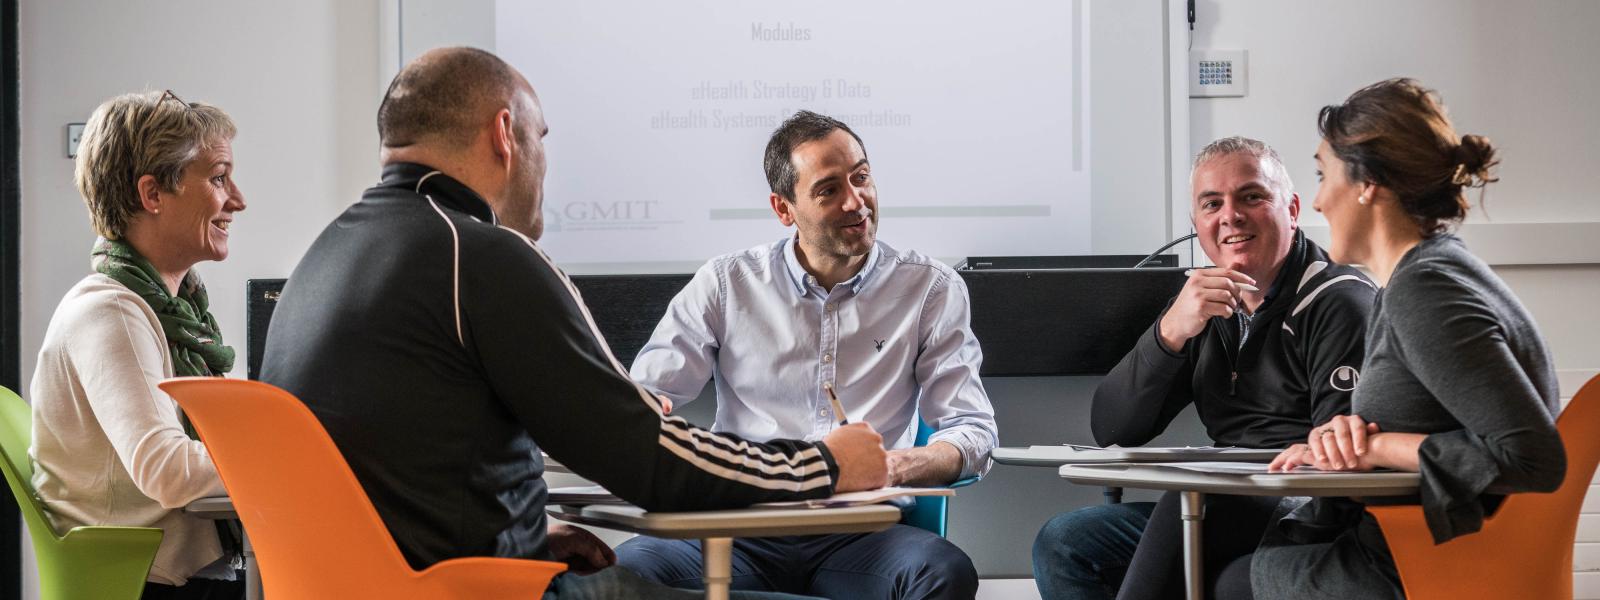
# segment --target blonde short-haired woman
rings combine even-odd
[[[227,258],[230,222],[246,203],[233,179],[233,120],[213,105],[185,102],[170,91],[127,94],[105,101],[87,121],[76,163],[76,181],[99,237],[90,254],[93,271],[66,293],[49,323],[32,382],[34,485],[59,531],[82,525],[148,526],[164,529],[164,536],[148,578],[144,598],[239,598],[244,590],[235,570],[236,538],[226,526],[186,515],[182,508],[194,499],[225,493],[212,462],[173,401],[155,385],[169,376],[219,376],[231,370],[235,352],[225,343],[209,310],[206,289],[191,267],[200,262]]]

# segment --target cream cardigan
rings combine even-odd
[[[49,323],[31,385],[33,483],[59,533],[81,525],[160,527],[165,533],[147,580],[177,586],[223,555],[214,523],[187,515],[181,508],[195,499],[226,494],[205,446],[184,434],[174,401],[155,385],[174,373],[166,339],[154,312],[142,298],[107,276],[93,273],[68,291]]]

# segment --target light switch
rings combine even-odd
[[[66,156],[73,159],[77,156],[79,144],[85,128],[85,123],[68,123],[66,129]]]

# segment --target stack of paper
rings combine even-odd
[[[1033,445],[1017,457],[1066,463],[1121,462],[1176,462],[1229,460],[1238,461],[1271,461],[1281,450],[1207,446],[1189,447],[1122,447],[1114,445],[1103,448],[1069,444],[1054,446]]]
[[[1150,465],[1205,473],[1258,475],[1263,474],[1326,474],[1330,475],[1347,474],[1362,474],[1368,472],[1350,471],[1323,471],[1308,465],[1301,465],[1290,471],[1268,472],[1268,464],[1241,462],[1229,462],[1214,461],[1210,462],[1154,463]],[[1388,469],[1378,469],[1371,472],[1386,472]]]

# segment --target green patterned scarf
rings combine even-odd
[[[221,376],[232,368],[236,351],[224,343],[214,317],[208,312],[209,302],[205,287],[194,272],[188,273],[181,282],[176,296],[170,294],[156,269],[131,246],[124,241],[99,238],[92,252],[92,264],[95,271],[104,274],[138,294],[155,312],[166,336],[177,376]]]
[[[209,302],[205,287],[194,272],[190,271],[180,283],[177,296],[170,294],[155,267],[124,240],[109,240],[98,238],[91,253],[91,263],[95,271],[111,278],[140,296],[155,312],[164,332],[177,376],[222,376],[232,368],[235,355],[234,349],[224,344],[215,319],[208,311]],[[236,569],[242,566],[242,531],[236,521],[218,519],[215,523],[221,545]],[[178,415],[185,431],[191,439],[200,439],[189,420],[180,409]]]

